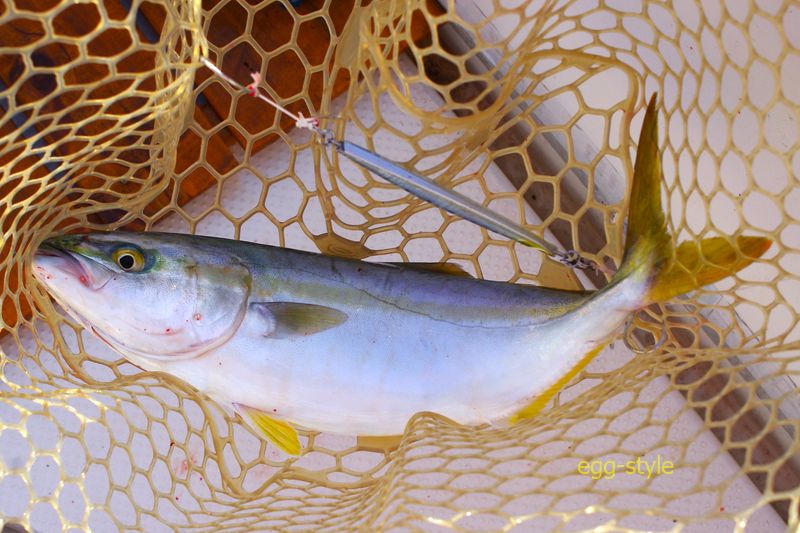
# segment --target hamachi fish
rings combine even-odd
[[[230,240],[179,234],[109,232],[48,238],[38,249],[32,265],[34,275],[65,310],[109,346],[143,369],[166,372],[183,380],[239,414],[250,425],[287,453],[301,452],[295,427],[347,435],[388,436],[401,434],[410,416],[431,410],[466,426],[532,417],[610,341],[632,311],[722,279],[747,266],[769,248],[770,240],[761,237],[715,238],[673,246],[662,210],[655,98],[645,115],[635,167],[624,254],[620,268],[607,286],[596,292],[568,291],[490,281],[438,272],[432,265],[395,265],[365,262]]]

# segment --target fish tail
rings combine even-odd
[[[682,243],[676,247],[668,230],[661,203],[661,183],[662,173],[658,146],[656,100],[655,94],[650,100],[641,130],[634,172],[623,261],[619,270],[606,288],[610,289],[625,278],[634,277],[645,280],[644,293],[638,301],[637,307],[663,301],[725,278],[744,268],[764,253],[771,246],[771,240],[761,237],[740,236],[735,239],[727,237],[716,237]],[[511,418],[512,423],[536,416],[563,387],[577,375],[606,345],[602,345],[589,352],[566,374],[531,403]]]
[[[740,236],[736,238],[716,237],[682,243],[676,247],[668,230],[661,203],[661,183],[662,173],[658,142],[657,114],[656,109],[657,98],[655,93],[649,103],[642,126],[634,171],[626,238],[626,246],[622,264],[614,280],[643,272],[649,280],[649,287],[643,305],[666,300],[725,278],[746,267],[768,250],[771,240],[762,237]]]

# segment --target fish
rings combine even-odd
[[[54,236],[41,242],[31,264],[33,275],[68,314],[114,350],[144,370],[165,372],[186,382],[232,412],[285,453],[296,455],[302,452],[297,428],[339,434],[376,437],[401,435],[409,419],[418,412],[434,412],[466,426],[518,422],[540,414],[554,396],[610,342],[632,312],[730,276],[753,262],[770,248],[771,240],[761,236],[715,237],[673,245],[661,204],[661,173],[655,96],[647,107],[637,151],[622,263],[610,282],[598,291],[574,291],[475,279],[450,264],[383,264],[225,239],[182,234],[103,232]]]

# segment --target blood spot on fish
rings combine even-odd
[[[87,285],[87,278],[83,275],[82,274],[79,278],[80,283],[84,284],[82,285]]]
[[[172,329],[170,328],[165,328],[164,332],[168,334],[172,333]]]
[[[276,413],[277,413],[277,409],[273,409],[273,412]]]
[[[39,274],[44,277],[45,280],[52,280],[53,278],[46,270],[46,269],[40,266],[37,266],[36,269]]]
[[[201,320],[202,316],[200,313],[197,313],[193,315],[194,320],[198,321]]]

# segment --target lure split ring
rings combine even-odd
[[[560,252],[552,254],[551,257],[555,258],[556,260],[569,267],[582,270],[591,269],[599,272],[603,272],[598,265],[590,260],[586,259],[579,255],[577,251],[573,250],[570,250],[566,252]]]

